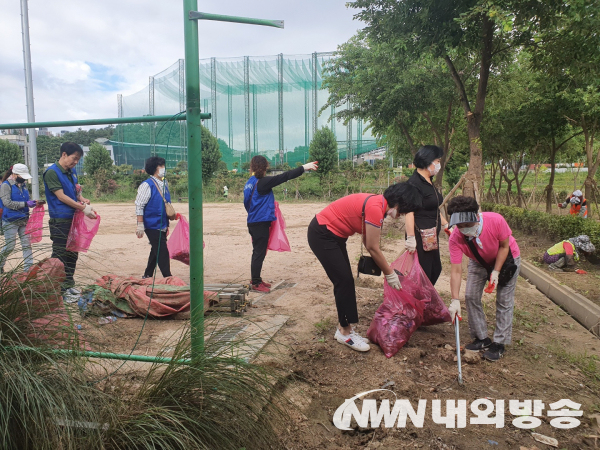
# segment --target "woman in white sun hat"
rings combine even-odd
[[[37,202],[34,200],[30,200],[30,196],[26,186],[26,181],[32,178],[26,165],[22,164],[16,164],[8,169],[4,175],[0,187],[0,198],[3,204],[2,225],[5,237],[5,244],[0,253],[0,273],[4,273],[4,267],[7,257],[15,249],[17,233],[19,235],[24,259],[23,269],[27,271],[33,263],[33,257],[29,235],[24,234],[29,216],[29,208],[35,207]]]

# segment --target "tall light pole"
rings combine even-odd
[[[27,114],[28,122],[32,123],[35,122],[31,59],[30,43],[29,32],[28,7],[27,0],[21,0],[22,33],[25,79]],[[39,179],[37,157],[37,149],[35,128],[28,128],[29,140],[29,152],[26,152],[27,163],[32,175],[32,189],[33,199],[39,200]]]

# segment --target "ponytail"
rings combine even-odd
[[[4,183],[13,173],[12,171],[13,167],[12,165],[5,173],[2,179],[1,183]]]

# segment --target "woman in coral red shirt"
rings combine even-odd
[[[387,262],[379,246],[382,222],[386,216],[396,218],[401,214],[415,211],[423,205],[417,188],[406,183],[401,183],[389,187],[383,195],[361,194],[353,194],[342,198],[330,204],[313,219],[308,228],[308,238],[309,246],[322,265],[334,286],[334,296],[338,313],[339,325],[334,337],[339,342],[359,351],[368,351],[370,348],[366,340],[354,331],[351,324],[358,322],[358,315],[353,273],[346,247],[347,238],[356,233],[361,234],[365,246],[370,255],[382,271],[389,285],[397,289],[401,288],[398,276]],[[364,205],[364,223],[362,215]]]

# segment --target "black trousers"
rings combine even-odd
[[[307,235],[309,246],[325,270],[327,275],[334,286],[334,294],[339,322],[342,327],[348,326],[352,323],[358,323],[358,315],[354,279],[351,266],[346,246],[347,239],[337,236],[333,233],[324,225],[319,225],[315,216],[309,225]]]
[[[50,219],[49,224],[50,234],[50,238],[52,241],[52,251],[51,258],[57,258],[63,263],[66,276],[65,282],[63,283],[62,288],[64,290],[74,286],[74,274],[78,257],[78,252],[66,251],[67,240],[72,223],[72,220],[64,222],[58,222],[54,219]]]
[[[248,231],[252,238],[253,252],[251,262],[251,281],[253,285],[259,284],[262,282],[261,273],[267,250],[271,221],[264,221],[262,222],[248,223]]]
[[[424,251],[420,234],[418,230],[415,230],[415,236],[417,243],[417,253],[420,264],[424,272],[430,281],[432,285],[435,285],[441,273],[442,269],[441,259],[440,255],[439,246],[440,245],[438,233],[438,250]]]
[[[151,245],[151,249],[144,275],[146,277],[152,277],[157,264],[157,254],[158,256],[158,265],[163,277],[171,277],[169,253],[167,247],[166,231],[147,229],[145,231]]]

